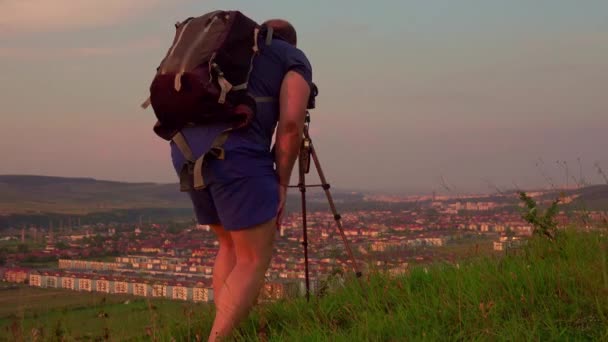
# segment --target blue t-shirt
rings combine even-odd
[[[209,157],[203,170],[203,175],[206,183],[226,183],[238,178],[275,175],[274,158],[270,146],[279,116],[279,100],[281,84],[286,73],[291,70],[300,73],[308,83],[312,84],[312,68],[307,58],[303,52],[287,42],[277,39],[273,39],[271,45],[265,45],[264,39],[260,44],[260,54],[254,59],[253,66],[248,85],[250,94],[256,97],[272,97],[278,100],[274,102],[257,102],[257,113],[248,127],[230,132],[229,136],[223,147],[225,151],[225,159],[220,161]],[[214,139],[220,132],[229,127],[228,124],[219,123],[211,125],[184,128],[182,132],[191,148],[196,159],[208,151]],[[171,157],[175,169],[178,174],[186,160],[175,144],[171,142]]]

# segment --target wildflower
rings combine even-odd
[[[488,303],[481,302],[479,306],[479,308],[484,318],[487,318],[488,315],[493,306],[495,305],[493,301],[489,301]]]

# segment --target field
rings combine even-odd
[[[0,283],[0,335],[0,341],[14,341],[22,334],[26,340],[31,340],[34,335],[43,335],[43,341],[58,336],[69,336],[71,340],[94,340],[108,335],[111,340],[120,341],[136,340],[146,336],[146,331],[157,334],[183,328],[187,330],[189,316],[192,321],[196,317],[205,317],[210,314],[208,305],[165,300],[146,300],[129,296],[106,296],[95,293],[86,293],[57,289],[43,289],[24,286],[16,286]]]
[[[445,246],[437,247],[425,247],[425,249],[433,254],[433,260],[442,261],[449,261],[453,262],[457,260],[462,260],[474,257],[485,256],[492,256],[497,254],[493,249],[493,242],[499,238],[497,234],[494,236],[482,235],[478,237],[472,237],[450,241]]]

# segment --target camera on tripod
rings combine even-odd
[[[341,216],[337,211],[331,195],[329,191],[330,185],[327,181],[323,172],[311,139],[309,134],[310,116],[308,109],[314,109],[316,105],[315,100],[319,92],[317,86],[311,82],[311,89],[308,101],[303,136],[298,158],[299,160],[299,183],[295,186],[288,186],[291,188],[299,188],[301,193],[302,215],[303,240],[305,264],[306,297],[309,301],[310,293],[310,284],[308,262],[308,247],[306,203],[306,189],[309,187],[321,187],[324,191],[331,209],[346,250],[351,260],[354,271],[357,278],[361,278],[362,274],[360,270],[356,259],[346,237],[341,221]],[[306,184],[305,176],[309,173],[311,164],[311,159],[313,160],[319,177],[322,184]]]
[[[311,83],[311,89],[308,101],[307,109],[315,109],[316,105],[316,97],[318,94],[318,88],[315,83]]]
[[[302,142],[299,159],[300,167],[302,167],[305,174],[308,174],[310,170],[310,166],[311,142],[309,138],[305,136]],[[319,93],[318,88],[315,83],[311,83],[311,89],[308,101],[307,109],[314,109],[316,106],[316,97]],[[306,125],[310,125],[310,114],[307,110],[305,120]]]

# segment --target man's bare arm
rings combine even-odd
[[[280,184],[284,186],[288,185],[294,164],[299,152],[303,132],[303,128],[310,91],[310,86],[302,76],[298,73],[293,71],[289,71],[284,78],[281,86],[280,95],[280,115],[277,128],[275,148],[276,146],[275,157]]]

